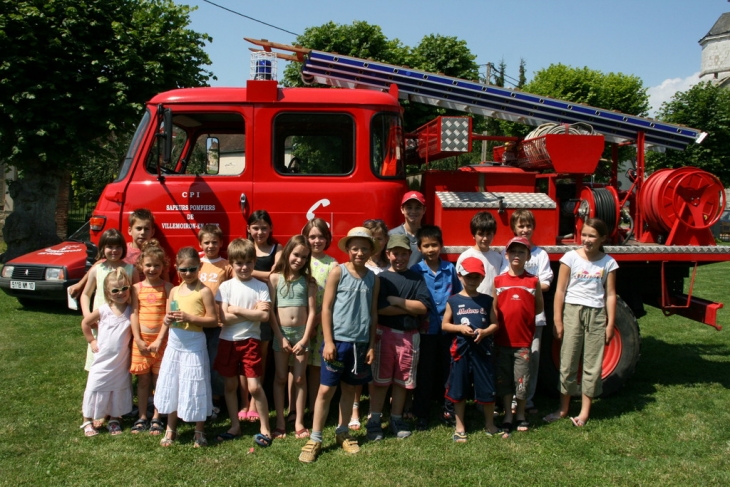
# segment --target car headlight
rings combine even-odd
[[[2,277],[7,278],[11,278],[14,270],[14,266],[7,266],[7,265],[3,267],[2,272]]]
[[[65,273],[63,268],[47,268],[45,272],[45,280],[65,280]]]

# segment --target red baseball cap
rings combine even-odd
[[[514,237],[507,243],[506,247],[507,251],[512,245],[516,244],[520,244],[524,246],[530,251],[531,249],[531,245],[529,241],[525,237],[521,237],[517,236],[519,237]]]
[[[420,204],[425,206],[426,202],[425,198],[421,192],[415,191],[410,191],[405,194],[402,199],[401,206],[403,206],[407,201],[412,200],[417,200]]]
[[[458,267],[458,272],[461,276],[465,276],[471,273],[476,273],[482,276],[485,276],[485,270],[483,262],[478,259],[474,257],[469,257],[464,259]]]

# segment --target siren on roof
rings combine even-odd
[[[278,71],[277,66],[277,58],[275,53],[263,51],[255,51],[251,53],[250,70],[249,78],[253,80],[277,80],[277,75]]]

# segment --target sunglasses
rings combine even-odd
[[[114,288],[110,289],[110,293],[114,295],[121,293],[123,293],[129,290],[130,286],[124,286],[120,288]]]
[[[178,268],[178,271],[181,273],[193,273],[197,271],[198,269],[198,267],[191,267],[187,268]]]

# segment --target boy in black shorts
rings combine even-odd
[[[494,425],[494,411],[495,391],[493,361],[493,335],[498,328],[496,315],[493,310],[493,297],[479,293],[477,289],[485,277],[484,266],[480,260],[474,257],[467,257],[456,267],[464,290],[448,299],[442,325],[442,330],[455,334],[451,348],[452,362],[445,395],[446,399],[454,403],[456,424],[453,440],[460,443],[467,441],[465,422],[465,402],[469,384],[473,382],[476,402],[483,405],[485,421],[485,431],[488,436],[502,436],[502,431]]]

